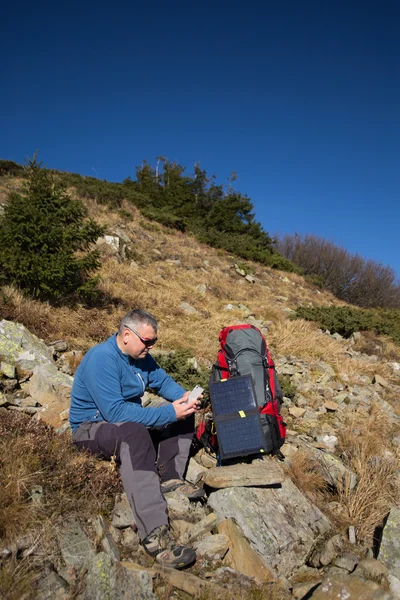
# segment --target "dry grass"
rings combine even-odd
[[[391,507],[399,501],[400,493],[400,481],[398,475],[400,467],[400,453],[398,449],[391,447],[390,441],[394,425],[378,405],[372,405],[368,413],[358,411],[350,417],[346,425],[340,432],[338,449],[346,465],[357,474],[358,482],[357,486],[352,490],[347,486],[338,490],[340,503],[345,507],[350,521],[356,528],[358,538],[367,542],[371,542],[376,527],[380,526]]]
[[[320,506],[324,504],[328,498],[328,486],[321,473],[321,464],[307,452],[303,450],[299,450],[290,458],[290,462],[284,467],[287,473],[298,487],[311,501]]]
[[[120,483],[115,473],[108,469],[98,468],[100,464],[96,459],[78,451],[73,447],[70,438],[67,434],[58,436],[52,428],[25,415],[0,409],[0,536],[4,543],[33,531],[51,515],[52,518],[78,510],[83,514],[88,514],[111,507],[116,492],[120,490]],[[38,486],[44,490],[39,502],[34,500],[34,489]]]

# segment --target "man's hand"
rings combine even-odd
[[[185,418],[196,412],[200,409],[201,405],[199,399],[189,402],[187,402],[190,392],[186,392],[181,398],[177,400],[172,403],[176,413],[177,421]]]

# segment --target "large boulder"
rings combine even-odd
[[[68,410],[70,403],[70,395],[72,387],[73,379],[70,375],[58,371],[54,363],[48,363],[48,364],[36,366],[33,371],[29,384],[29,395],[43,407],[38,414],[40,419],[58,429],[68,420]]]
[[[400,507],[393,507],[390,512],[385,526],[383,531],[381,544],[378,557],[380,562],[388,569],[389,573],[388,577],[392,593],[396,599],[400,598]]]
[[[297,568],[304,564],[313,547],[317,538],[328,531],[331,525],[327,517],[302,494],[291,480],[285,480],[281,487],[265,489],[261,488],[231,488],[221,489],[211,494],[209,498],[209,504],[214,511],[219,522],[230,518],[234,520],[250,543],[251,547],[257,551],[266,565],[275,569],[279,575],[287,577]]]
[[[31,333],[21,324],[2,319],[0,322],[0,355],[3,361],[16,366],[17,370],[32,371],[36,366],[49,363],[52,359],[52,350],[49,349],[44,342]]]

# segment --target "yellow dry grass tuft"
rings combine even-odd
[[[299,450],[290,457],[289,463],[285,465],[285,470],[299,489],[303,491],[308,498],[318,505],[323,505],[329,494],[327,484],[321,473],[321,465],[311,454],[303,450]]]
[[[373,404],[368,413],[360,410],[354,413],[348,420],[347,425],[340,431],[338,448],[346,465],[357,474],[358,481],[357,485],[352,491],[347,485],[338,490],[339,500],[346,510],[350,521],[356,527],[358,538],[367,541],[371,542],[376,527],[380,526],[392,506],[398,503],[400,495],[400,450],[391,446],[390,441],[394,425],[388,416],[377,404]]]

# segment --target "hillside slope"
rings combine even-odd
[[[210,503],[219,519],[225,518],[245,500],[254,508],[254,527],[246,536],[265,566],[284,578],[262,592],[276,599],[305,597],[327,574],[338,575],[336,561],[353,552],[355,563],[378,549],[374,535],[398,500],[400,385],[398,365],[400,352],[390,340],[365,334],[348,340],[321,332],[314,323],[290,318],[299,305],[338,306],[344,304],[306,282],[301,276],[273,270],[256,263],[239,261],[225,252],[209,248],[188,235],[168,229],[145,218],[127,202],[115,211],[86,199],[90,215],[107,227],[107,235],[97,242],[102,256],[101,276],[102,304],[92,308],[83,305],[56,307],[27,298],[9,286],[0,291],[0,319],[22,324],[49,345],[61,339],[71,349],[84,351],[113,334],[121,317],[130,309],[138,306],[154,313],[160,321],[159,340],[154,354],[165,361],[173,350],[179,356],[196,358],[189,370],[191,378],[206,377],[218,350],[218,333],[223,326],[247,321],[261,328],[271,348],[286,394],[283,412],[289,431],[285,452],[283,492],[240,488],[228,498],[223,489],[210,495]],[[69,576],[60,556],[62,521],[69,522],[75,504],[84,517],[86,530],[100,543],[96,513],[100,508],[110,515],[118,485],[115,474],[106,467],[103,474],[96,461],[75,454],[70,448],[68,431],[58,436],[35,419],[45,418],[44,404],[32,397],[33,389],[27,381],[14,379],[4,374],[1,382],[5,412],[0,412],[3,441],[1,456],[0,532],[9,547],[24,534],[29,535],[28,546],[1,556],[0,590],[6,598],[35,597],[28,583],[51,577],[43,565],[53,561],[52,566],[65,583],[57,580],[66,597],[89,598],[83,594],[75,566]],[[282,522],[271,534],[274,541],[271,556],[257,533],[272,525],[263,507],[268,500],[271,507],[281,506]],[[228,584],[222,580],[220,591],[239,592],[238,598],[258,599],[257,590],[228,572]],[[128,534],[124,528],[117,542],[124,558],[148,565],[138,557],[135,539],[124,547]],[[215,567],[229,564],[203,558],[193,572],[203,578],[212,578]],[[6,201],[8,190],[20,188],[21,179],[0,177],[0,201]],[[33,505],[31,491],[35,486],[44,489],[42,504]],[[348,528],[354,527],[358,545],[349,547]],[[204,507],[190,519],[197,522],[210,516]],[[302,596],[292,590],[308,581],[313,583]],[[168,585],[157,592],[159,598],[170,598]],[[298,506],[305,507],[300,520],[293,525]],[[246,531],[240,512],[233,519]],[[62,343],[54,366],[61,366]],[[177,368],[175,376],[188,377],[188,373]],[[68,406],[61,404],[57,410],[63,414]],[[12,592],[12,580],[21,583]],[[184,506],[178,521],[188,512]],[[346,578],[351,568],[340,573]],[[33,414],[31,419],[18,412]],[[286,557],[280,564],[276,556]],[[23,403],[17,394],[24,392]],[[34,546],[35,535],[41,542]],[[9,447],[16,449],[9,457]]]

